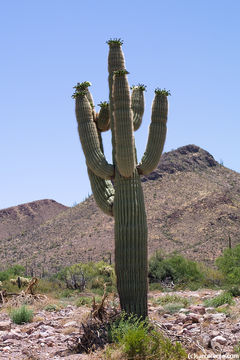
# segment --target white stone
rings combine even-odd
[[[78,325],[76,321],[69,321],[71,322],[67,322],[67,323],[62,326],[64,327],[71,327],[69,326],[77,327]]]
[[[223,336],[219,335],[219,336],[214,337],[211,341],[212,348],[215,348],[217,344],[224,345],[227,343],[227,338],[226,340]]]

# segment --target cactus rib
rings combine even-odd
[[[140,85],[140,83],[138,86],[134,86],[132,87],[131,102],[131,108],[133,112],[133,122],[135,132],[137,130],[138,130],[141,125],[144,111],[144,91],[146,87],[144,85]]]
[[[133,122],[132,113],[130,107],[130,93],[127,79],[125,71],[120,75],[115,74],[113,84],[113,96],[114,118],[114,127],[116,143],[116,161],[118,169],[121,175],[125,177],[130,177],[133,173],[136,165],[135,160],[135,150],[133,132]]]

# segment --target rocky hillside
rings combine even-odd
[[[240,223],[240,174],[218,164],[208,152],[194,145],[188,145],[164,154],[156,171],[142,179],[148,220],[149,238],[149,255],[160,249],[168,253],[177,251],[190,258],[209,263],[213,263],[214,259],[221,254],[222,250],[228,246],[228,239],[230,235],[233,245],[239,243]],[[63,266],[82,261],[106,259],[111,255],[113,260],[114,248],[113,219],[103,214],[96,206],[93,198],[91,195],[87,200],[73,208],[68,208],[32,229],[13,237],[9,242],[5,237],[0,243],[0,249],[2,256],[1,264],[18,263],[27,263],[37,269],[44,269],[52,272],[57,270]]]
[[[23,234],[25,232],[32,229],[50,219],[54,217],[59,213],[67,209],[67,207],[53,200],[43,199],[45,200],[39,200],[0,210],[0,240],[13,237],[19,234]]]

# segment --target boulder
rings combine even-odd
[[[9,331],[11,328],[11,321],[9,320],[5,320],[7,321],[1,321],[0,324],[0,331]]]

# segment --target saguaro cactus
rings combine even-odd
[[[143,317],[147,317],[147,277],[148,271],[147,248],[147,226],[144,199],[141,184],[140,175],[147,175],[155,169],[159,162],[165,141],[168,106],[167,97],[170,93],[166,90],[156,89],[152,109],[151,122],[146,150],[140,163],[137,163],[134,135],[134,131],[140,127],[144,110],[144,85],[133,86],[131,95],[127,77],[128,73],[125,69],[124,56],[121,47],[123,42],[119,39],[108,40],[109,47],[108,67],[109,75],[109,102],[100,103],[100,113],[95,113],[93,100],[88,88],[92,84],[88,82],[78,83],[73,96],[76,101],[76,114],[80,139],[85,156],[92,190],[97,204],[105,213],[115,218],[115,266],[117,278],[117,286],[122,310],[128,313],[132,313]],[[109,130],[112,132],[112,148],[113,165],[107,162],[104,154],[101,136],[101,132]]]

